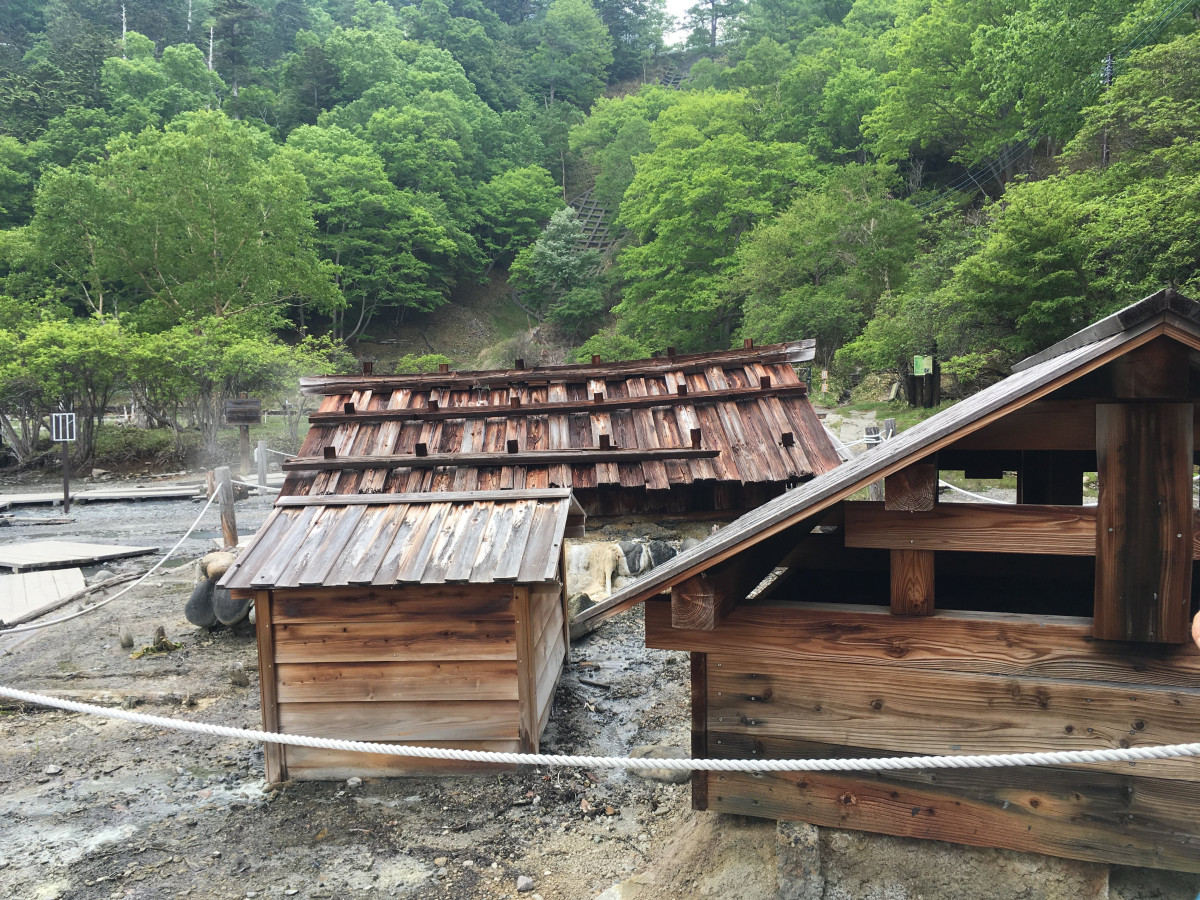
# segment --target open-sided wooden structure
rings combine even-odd
[[[221,583],[255,602],[264,730],[326,737],[486,750],[536,752],[568,647],[561,558],[564,535],[582,525],[583,513],[566,488],[549,490],[424,494],[335,494],[281,497],[274,511]],[[266,745],[267,780],[328,779],[359,775],[480,770],[481,766]]]
[[[1197,548],[1193,486],[1200,377],[1200,305],[1165,290],[1119,312],[1019,365],[1012,376],[754,511],[582,615],[591,620],[645,600],[648,645],[692,652],[693,753],[701,757],[862,757],[1112,748],[1196,741],[1200,686],[1200,652],[1187,640]],[[869,774],[695,774],[693,801],[700,808],[1130,865],[1200,872],[1200,760]],[[1016,504],[950,503],[939,498],[938,474],[949,469],[982,479],[1017,472]],[[883,503],[855,499],[879,479],[885,486]],[[1097,473],[1096,505],[1084,501],[1084,473]]]
[[[746,510],[838,464],[838,455],[807,399],[807,388],[794,367],[813,358],[812,340],[765,347],[609,363],[472,372],[448,371],[417,375],[305,378],[303,391],[323,397],[299,457],[286,463],[284,494],[427,492],[570,487],[588,515],[639,515]]]

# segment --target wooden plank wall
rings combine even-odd
[[[1004,752],[1143,746],[1194,741],[1193,711],[1200,700],[1200,652],[1193,646],[1111,644],[1091,639],[1091,619],[944,612],[918,619],[891,616],[886,609],[797,603],[743,604],[715,632],[671,629],[669,602],[646,603],[647,646],[705,653],[704,697],[693,697],[693,709],[704,709],[706,748],[712,757],[853,757]],[[766,775],[706,773],[696,779],[710,810],[767,817],[799,819],[820,825],[1044,853],[1070,858],[1200,872],[1200,838],[1196,837],[1194,810],[1200,805],[1200,761],[1190,759],[1127,764],[849,775],[805,773]]]
[[[535,690],[536,736],[539,741],[549,719],[555,692],[567,653],[562,588],[559,584],[534,586],[530,588],[530,606],[532,629],[538,636],[532,654]]]
[[[276,723],[280,732],[374,741],[514,752],[520,749],[517,645],[513,585],[437,585],[385,588],[313,588],[271,592],[269,616],[257,613],[261,647],[273,658]],[[282,753],[282,777],[303,780],[341,779],[353,774],[408,774],[483,771],[496,767],[287,747]],[[268,696],[264,690],[264,721],[268,721]]]

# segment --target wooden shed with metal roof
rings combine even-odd
[[[537,752],[568,646],[561,560],[564,536],[582,531],[584,515],[567,488],[463,493],[330,494],[281,497],[261,529],[221,582],[235,594],[255,602],[264,730],[314,736],[483,750]],[[267,744],[266,763],[268,781],[482,769],[477,766]]]
[[[648,646],[691,652],[694,757],[872,757],[1120,748],[1193,742],[1200,699],[1200,653],[1187,636],[1197,605],[1193,571],[1200,552],[1193,495],[1200,388],[1200,305],[1169,290],[1148,297],[1018,365],[1011,376],[755,510],[576,618],[594,621],[644,601]],[[1200,760],[1176,759],[1067,766],[866,773],[694,774],[692,799],[697,808],[1126,865],[1200,872]],[[940,476],[951,471],[985,479],[1016,472],[1016,503],[950,502],[939,493]],[[860,500],[866,487],[883,480],[884,501]]]
[[[742,512],[839,464],[839,456],[812,407],[796,367],[813,360],[815,342],[809,341],[691,355],[668,354],[652,359],[568,366],[526,367],[520,362],[510,370],[383,376],[302,378],[302,390],[322,398],[298,457],[285,464],[284,495],[570,488],[589,516]]]

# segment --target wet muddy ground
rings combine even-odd
[[[0,701],[0,895],[7,898],[310,897],[514,897],[520,875],[534,880],[525,897],[590,898],[644,868],[690,813],[688,786],[648,781],[622,773],[558,769],[473,777],[368,780],[354,788],[343,782],[265,785],[261,746]],[[260,727],[256,644],[250,623],[209,632],[189,625],[182,614],[194,577],[189,564],[167,568],[107,608],[30,635],[0,635],[0,684],[109,706],[248,728]],[[644,744],[687,746],[687,655],[644,649],[639,612],[620,617],[574,645],[542,746],[549,752],[621,756]],[[64,537],[168,547],[196,516],[201,504],[175,501],[73,507],[74,525],[0,528],[0,541]],[[160,624],[181,649],[135,660],[120,644],[120,630],[128,628],[141,648]],[[210,549],[218,518],[213,509],[181,553],[190,561]],[[270,508],[270,498],[239,502],[239,530],[253,531]],[[110,565],[110,569],[147,566],[156,556]],[[62,515],[48,508],[15,510],[21,516]],[[230,672],[239,664],[250,684],[236,685]]]

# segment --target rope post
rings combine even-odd
[[[264,439],[257,442],[256,454],[257,474],[257,483],[262,487],[267,487],[267,478],[268,458],[267,443]]]
[[[238,535],[234,507],[235,499],[231,471],[228,465],[214,469],[215,483],[215,488],[219,495],[219,501],[222,535],[222,539],[226,549],[232,549],[238,545]]]

